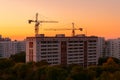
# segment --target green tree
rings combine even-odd
[[[49,64],[47,61],[43,60],[42,60],[38,62],[36,62],[36,66],[39,67],[46,65],[50,65]]]
[[[108,72],[106,72],[104,71],[101,75],[98,80],[114,80],[114,77],[112,73]]]
[[[69,78],[67,79],[78,80],[85,80],[84,77],[86,77],[84,73],[83,68],[79,66],[74,66],[71,71],[69,75]]]
[[[120,67],[115,61],[114,61],[112,57],[111,57],[109,58],[108,58],[107,62],[103,64],[103,67],[105,71],[108,71],[113,73],[114,72],[120,70],[119,66]]]
[[[16,55],[12,55],[11,54],[10,59],[16,62],[21,62],[25,63],[26,59],[25,55],[26,57],[26,53],[25,52],[21,52],[19,53],[14,54]]]
[[[27,72],[26,70],[27,74],[25,77],[25,80],[39,80],[38,77],[37,73],[38,69],[38,67],[37,67],[35,62],[28,62],[30,63],[26,63],[27,67]]]
[[[108,62],[106,61],[110,58],[108,57],[100,57],[98,61],[98,65],[103,65],[103,63]],[[114,57],[111,57],[115,63],[116,62],[118,64],[120,64],[120,60]]]
[[[47,78],[46,73],[47,66],[42,66],[38,68],[36,72],[36,74],[37,80],[46,80],[46,76]]]
[[[96,76],[95,73],[96,75],[95,71],[88,69],[83,68],[79,66],[74,66],[72,69],[70,74],[67,79],[70,80],[68,79],[73,80],[95,80]]]
[[[25,80],[27,73],[28,75],[29,66],[24,63],[16,63],[16,65],[11,69],[13,69],[12,73],[13,73],[15,77],[16,75],[16,79],[21,80]]]
[[[51,67],[50,65],[46,70],[46,75],[47,73],[46,77],[47,79],[45,80],[65,80],[67,76],[67,71],[61,68],[54,66]]]
[[[7,69],[13,66],[14,66],[15,63],[11,60],[6,58],[2,58],[1,60],[0,58],[0,71],[4,71],[2,70]]]
[[[1,60],[0,58],[0,80],[11,80],[9,79],[14,80],[13,78],[14,78],[12,74],[9,72],[14,65],[15,65],[14,61],[11,60],[6,58],[2,58]]]
[[[120,71],[116,71],[114,74],[114,80],[120,80]]]
[[[108,57],[100,57],[98,61],[98,65],[103,65],[103,63],[105,63],[107,61]]]
[[[104,70],[102,66],[91,66],[87,69],[94,71],[96,76],[96,78],[100,77],[101,73],[102,75],[103,70]]]

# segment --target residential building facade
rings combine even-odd
[[[120,59],[120,38],[116,39],[110,39],[106,41],[106,47],[107,45],[106,50],[106,56],[114,57]]]
[[[26,48],[26,44],[25,41],[0,41],[0,58],[8,58],[12,55],[23,51],[25,52],[26,50],[25,46]]]
[[[86,67],[90,65],[97,65],[98,61],[98,57],[99,58],[102,51],[103,51],[101,47],[103,44],[104,43],[100,43],[100,39],[102,39],[102,38],[91,36],[92,37],[83,36],[67,37],[66,37],[63,35],[58,35],[55,37],[44,37],[44,35],[39,35],[41,36],[33,37],[27,37],[26,42],[26,62],[35,61],[35,62],[43,60],[46,60],[49,64],[53,65],[62,64],[66,65],[67,64],[78,64],[84,67]]]

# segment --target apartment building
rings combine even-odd
[[[110,39],[106,41],[106,47],[107,45],[106,50],[106,56],[109,56],[114,57],[120,59],[120,38],[116,39]]]
[[[2,37],[2,35],[0,35],[0,41],[11,41],[11,39],[7,37],[5,38]]]
[[[22,51],[24,51],[25,53],[26,49],[25,51],[26,47],[25,49],[26,45],[25,41],[9,41],[3,40],[5,41],[0,41],[0,58],[9,58],[10,56],[10,55],[18,53]]]
[[[39,35],[35,37],[27,37],[26,42],[26,62],[35,61],[35,62],[43,60],[46,60],[49,64],[53,65],[62,64],[78,64],[84,67],[86,67],[90,65],[97,65],[98,61],[98,59],[103,51],[103,48],[100,48],[105,45],[102,42],[103,38],[92,36],[89,37],[84,35],[80,36],[69,37],[65,37],[65,35],[61,34],[63,35],[56,35],[56,37],[44,37],[44,34],[40,34],[42,35]]]

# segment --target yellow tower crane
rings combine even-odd
[[[53,30],[55,31],[60,30],[72,30],[72,35],[74,38],[75,34],[75,30],[78,30],[83,31],[83,28],[76,28],[74,27],[74,23],[72,23],[72,29],[64,29],[66,28],[60,29],[52,29],[54,28],[46,29],[44,30]]]
[[[58,21],[39,21],[38,18],[38,13],[36,13],[36,19],[34,20],[28,20],[28,22],[30,25],[32,21],[33,22],[35,23],[35,36],[38,35],[39,31],[39,27],[40,23],[58,23]]]

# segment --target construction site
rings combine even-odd
[[[76,30],[82,31],[84,29],[82,28],[75,28],[75,26],[73,22],[72,25],[72,29],[67,29],[63,28],[59,29],[52,29],[54,28],[46,29],[47,30],[59,31],[62,30],[71,30],[72,32],[72,36],[68,37],[65,36],[65,34],[56,34],[56,36],[52,37],[47,37],[43,34],[39,34],[39,25],[42,23],[58,23],[58,21],[39,21],[38,18],[38,12],[36,15],[36,19],[34,20],[30,20],[27,22],[31,23],[35,23],[35,36],[29,37],[26,38],[26,62],[30,62],[32,61],[37,62],[43,60],[47,61],[48,63],[52,65],[64,64],[78,64],[84,67],[86,67],[92,65],[97,65],[98,63],[98,59],[100,56],[100,54],[103,50],[103,42],[102,44],[103,38],[99,37],[91,36],[86,36],[85,34],[81,34],[77,35],[75,33]]]

